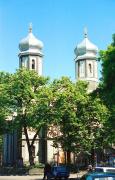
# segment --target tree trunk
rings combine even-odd
[[[29,151],[29,161],[31,166],[34,165],[34,159],[33,148],[30,144],[28,151]]]
[[[96,155],[94,147],[93,147],[91,151],[91,162],[92,166],[95,166],[96,162]]]
[[[67,154],[67,164],[70,164],[71,162],[70,151],[68,149]]]
[[[24,128],[24,132],[26,139],[28,149],[29,157],[29,162],[31,166],[34,165],[34,143],[40,130],[40,128],[38,129],[33,138],[31,144],[30,143],[28,134],[26,125]]]
[[[29,157],[29,161],[30,165],[34,165],[34,159],[32,151],[32,147],[29,140],[27,129],[26,125],[24,128],[24,132],[26,139],[28,149]]]

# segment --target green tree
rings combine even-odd
[[[80,147],[87,153],[85,154],[89,154],[91,158],[90,159],[92,164],[94,165],[95,163],[94,157],[95,155],[96,149],[98,149],[102,150],[103,148],[104,140],[102,134],[104,133],[106,124],[109,117],[110,116],[108,108],[104,105],[103,101],[98,97],[96,97],[94,98],[90,93],[87,102],[83,106],[82,105],[78,111],[78,116],[80,120],[84,125],[83,136],[84,142],[82,146]]]
[[[94,137],[96,143],[96,140],[99,136],[107,116],[107,110],[99,98],[97,99],[87,93],[87,83],[82,81],[76,82],[78,83],[73,83],[70,79],[66,77],[63,77],[59,80],[55,80],[53,83],[53,92],[55,99],[53,106],[55,114],[55,123],[59,128],[61,133],[59,134],[58,135],[55,139],[54,145],[58,147],[61,143],[61,146],[65,152],[66,152],[67,156],[66,158],[68,163],[70,163],[70,153],[72,152],[76,153],[83,152],[90,152],[93,145]],[[98,129],[97,126],[102,126]]]
[[[48,89],[49,78],[41,77],[39,77],[37,73],[33,71],[31,71],[24,69],[18,69],[14,74],[10,75],[9,81],[3,83],[4,88],[4,92],[3,96],[1,95],[2,100],[4,101],[0,104],[5,106],[6,112],[8,112],[8,117],[13,117],[12,126],[12,128],[23,130],[26,140],[28,149],[30,165],[34,164],[34,158],[32,152],[34,143],[42,127],[49,123],[50,111],[50,101],[52,97],[52,94],[49,88]],[[35,134],[32,140],[30,141],[28,133],[29,128],[32,128],[35,133]],[[4,119],[6,119],[6,115],[4,112]],[[7,97],[5,99],[2,97]],[[7,100],[7,105],[6,103]]]
[[[105,96],[105,98],[109,105],[110,103],[115,104],[115,80],[114,82],[115,76],[115,33],[113,36],[113,41],[107,48],[107,50],[102,50],[100,51],[100,55],[99,59],[101,60],[102,64],[102,79],[101,84],[106,94],[107,92],[107,99]]]
[[[110,111],[110,117],[108,121],[107,122],[104,135],[106,140],[106,144],[110,144],[115,143],[115,80],[114,82],[115,76],[115,34],[113,34],[113,42],[108,46],[106,50],[100,51],[100,55],[99,59],[101,60],[102,64],[102,77],[100,85],[99,90],[98,89],[101,98],[102,98],[104,103],[106,104]]]
[[[1,165],[2,158],[3,142],[3,137],[4,133],[5,133],[9,131],[10,131],[10,129],[8,125],[8,123],[7,123],[5,118],[8,116],[9,112],[7,108],[5,107],[8,105],[8,101],[7,97],[8,97],[4,90],[6,88],[6,84],[8,84],[10,78],[10,74],[5,72],[0,72],[0,163]]]
[[[5,91],[6,88],[8,83],[9,83],[11,75],[9,73],[1,72],[0,73],[0,133],[1,135],[7,131],[8,131],[8,125],[6,121],[6,117],[9,115],[9,111],[7,107],[8,105],[9,100],[8,95]]]
[[[71,152],[75,152],[75,146],[74,144],[80,140],[75,141],[77,136],[77,140],[78,139],[82,138],[80,137],[75,135],[78,129],[80,129],[81,124],[77,121],[76,116],[76,108],[77,110],[76,102],[80,103],[80,102],[84,103],[85,100],[86,102],[87,95],[86,91],[87,87],[87,84],[83,82],[79,82],[76,86],[76,83],[74,83],[67,77],[63,77],[59,80],[54,80],[51,87],[53,92],[54,98],[53,106],[54,118],[54,125],[56,125],[59,129],[59,131],[58,136],[55,137],[54,142],[54,146],[59,147],[61,144],[61,146],[64,151],[66,155],[66,160],[69,164],[70,162],[70,154]]]

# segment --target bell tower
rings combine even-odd
[[[76,79],[79,80],[83,80],[88,82],[88,92],[90,92],[96,89],[98,85],[98,71],[97,60],[97,56],[98,48],[94,44],[89,41],[87,33],[87,29],[85,29],[84,32],[84,37],[83,41],[79,44],[77,46],[74,51],[76,56],[75,59],[75,69]]]
[[[20,52],[19,53],[19,68],[24,67],[31,70],[35,70],[38,74],[39,75],[41,76],[43,73],[42,74],[43,68],[43,52],[42,54],[43,43],[34,36],[32,32],[32,25],[30,24],[29,28],[29,32],[26,38],[22,39],[19,44],[19,48]]]
[[[20,51],[18,57],[19,55],[19,66],[20,68],[24,67],[30,70],[35,70],[33,71],[37,72],[38,76],[42,76],[43,74],[43,52],[42,54],[43,43],[33,35],[32,30],[32,26],[30,23],[29,28],[29,29],[27,37],[26,37],[20,41],[19,45],[19,49]],[[38,133],[39,140],[37,140],[33,146],[33,152],[35,157],[34,158],[35,162],[39,162],[37,161],[44,163],[45,159],[45,157],[47,157],[46,151],[47,143],[46,139],[44,137],[45,130],[43,128],[39,134]],[[24,162],[27,161],[25,162],[29,161],[28,153],[27,148],[26,139],[24,134],[22,134],[22,144],[21,155],[23,158]],[[32,139],[35,134],[35,132],[33,131],[29,131],[28,129],[29,134],[29,138]],[[39,155],[38,157],[38,153],[39,151]]]

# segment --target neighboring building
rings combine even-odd
[[[79,44],[77,46],[74,51],[76,56],[75,59],[75,71],[76,79],[79,80],[83,80],[88,82],[89,84],[88,88],[88,92],[90,92],[96,89],[98,85],[98,72],[97,55],[98,49],[95,45],[90,42],[87,36],[87,34],[86,29],[84,33],[84,38],[82,42]]]
[[[79,80],[84,80],[89,82],[88,92],[95,90],[98,84],[98,75],[97,62],[96,55],[98,50],[96,46],[89,41],[87,37],[87,33],[85,31],[85,36],[83,41],[79,44],[77,46],[75,49],[76,58],[75,59],[75,65],[76,79]],[[40,76],[44,75],[43,74],[43,52],[42,54],[43,43],[34,36],[32,32],[32,26],[29,27],[29,32],[26,38],[22,39],[19,44],[19,67],[25,67],[31,70],[35,70],[38,74]],[[45,163],[46,161],[53,162],[57,162],[63,163],[64,161],[64,154],[61,148],[57,148],[57,149],[53,147],[53,142],[52,140],[53,136],[57,135],[57,133],[61,133],[60,132],[58,128],[60,127],[55,127],[51,126],[48,131],[42,130],[38,136],[35,142],[33,147],[33,151],[35,159],[36,162]],[[17,133],[15,130],[12,134],[5,134],[4,137],[4,145],[3,160],[3,164],[8,165],[13,165],[17,160],[19,155],[22,155],[23,159],[24,162],[28,162],[29,158],[28,154],[28,150],[24,133],[22,132],[20,139],[18,138]],[[29,136],[30,142],[34,134],[33,130],[28,130],[29,132]]]

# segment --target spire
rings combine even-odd
[[[33,32],[32,31],[32,23],[30,23],[29,26],[29,33]]]
[[[88,27],[85,27],[84,30],[84,37],[87,38],[87,33],[88,35],[87,28]]]

